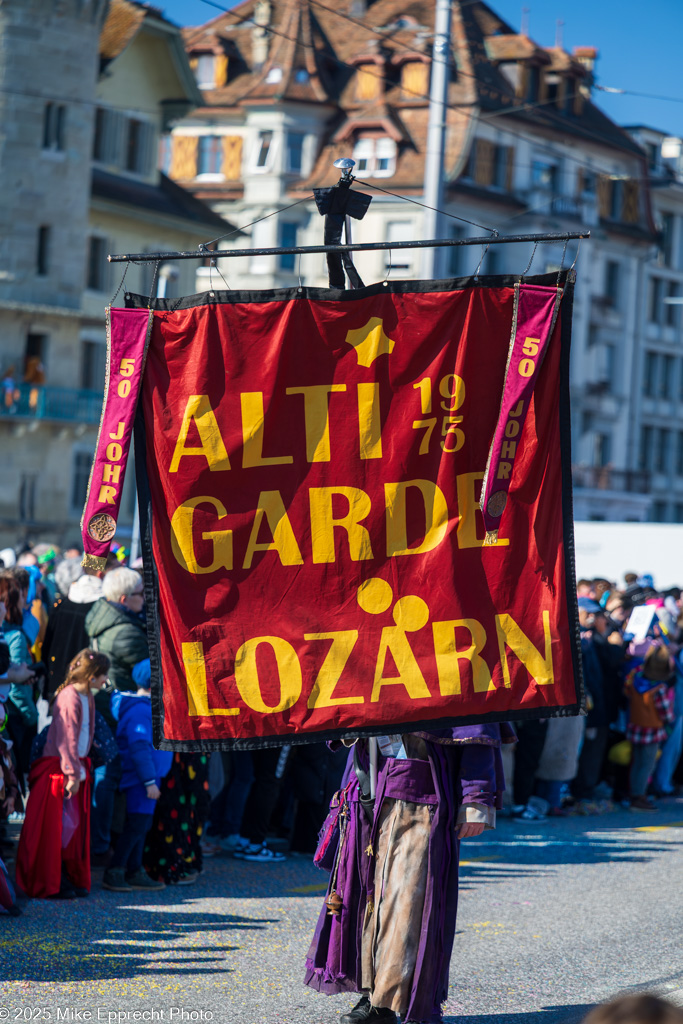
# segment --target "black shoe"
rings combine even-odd
[[[397,1024],[398,1019],[395,1013],[389,1009],[372,1006],[369,997],[363,996],[353,1009],[340,1017],[340,1024],[383,1024]]]
[[[76,890],[72,887],[62,887],[58,892],[50,895],[46,898],[50,899],[76,899]]]
[[[89,896],[89,890],[83,887],[74,886],[73,890],[77,898],[85,898]]]

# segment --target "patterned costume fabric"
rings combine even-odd
[[[169,774],[163,779],[160,798],[157,802],[152,826],[148,834],[143,859],[145,869],[154,879],[162,879],[168,884],[173,884],[190,872],[202,870],[202,854],[200,841],[210,804],[207,755],[175,753]]]

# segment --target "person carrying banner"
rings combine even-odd
[[[348,762],[342,799],[335,802],[341,811],[337,845],[328,891],[306,962],[305,984],[328,995],[350,990],[362,994],[357,1006],[340,1018],[341,1024],[394,1024],[399,1013],[403,1022],[439,1022],[447,995],[449,964],[455,933],[458,890],[459,842],[494,827],[504,787],[500,745],[515,739],[511,727],[492,724],[448,728],[439,731],[381,738],[378,776],[374,808],[369,800],[367,743],[360,741]]]

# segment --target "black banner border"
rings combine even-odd
[[[571,454],[570,381],[569,373],[574,276],[570,271],[525,278],[525,284],[563,285],[563,297],[560,310],[561,338],[559,415],[563,533],[569,641],[572,654],[576,700],[572,705],[520,709],[513,712],[500,712],[407,722],[390,726],[392,732],[428,732],[453,726],[578,716],[585,714],[585,691],[583,679],[575,572]],[[150,661],[154,744],[157,749],[175,752],[209,753],[215,751],[260,749],[384,735],[389,727],[385,725],[354,730],[329,729],[301,734],[240,738],[173,740],[164,737],[163,679],[160,645],[159,578],[153,552],[153,516],[146,467],[146,427],[141,400],[138,405],[134,428],[136,476]],[[262,291],[205,293],[180,300],[160,299],[149,301],[148,297],[126,293],[126,308],[151,308],[162,312],[201,305],[247,302],[281,301],[296,298],[340,300],[355,299],[385,291],[396,294],[451,290],[467,287],[512,287],[521,280],[518,275],[460,278],[441,281],[396,281],[351,291],[311,288]]]

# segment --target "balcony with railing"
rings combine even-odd
[[[37,420],[93,424],[97,424],[100,419],[103,397],[101,392],[78,389],[62,388],[23,383],[10,385],[3,383],[0,398],[0,418],[22,421],[29,420]]]

